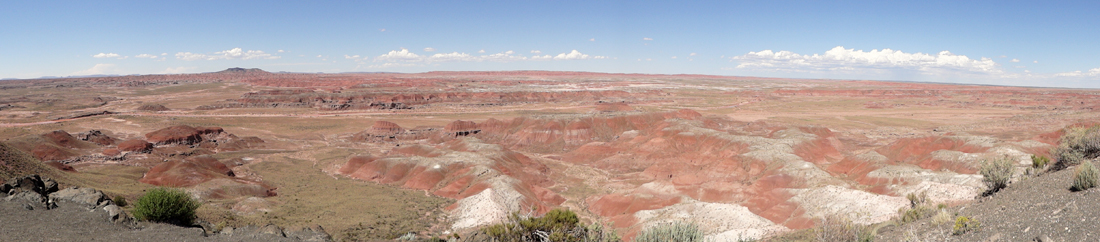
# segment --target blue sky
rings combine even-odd
[[[609,1],[493,1],[461,2],[410,1],[329,1],[309,2],[243,1],[107,1],[85,2],[57,1],[3,1],[0,10],[0,78],[27,78],[103,74],[145,74],[210,72],[232,67],[253,67],[273,71],[310,72],[420,72],[440,70],[546,70],[629,73],[737,75],[779,77],[894,80],[1100,88],[1100,1],[839,1],[749,1],[683,2]]]

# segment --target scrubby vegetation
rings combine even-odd
[[[1096,187],[1099,182],[1100,184],[1100,171],[1090,161],[1084,161],[1076,168],[1074,176],[1074,181],[1071,190],[1081,191]]]
[[[636,242],[700,242],[704,240],[704,235],[697,225],[692,223],[664,223],[647,229],[641,232],[634,240]]]
[[[965,216],[958,216],[955,221],[955,223],[952,230],[952,234],[957,235],[961,235],[969,232],[978,230],[980,227],[980,222]]]
[[[192,224],[195,217],[195,212],[201,204],[197,201],[191,198],[189,194],[181,190],[159,187],[150,190],[136,201],[133,214],[137,219],[159,222],[163,222],[186,226]]]
[[[1032,163],[1032,168],[1039,169],[1045,168],[1048,163],[1049,165],[1050,159],[1045,156],[1041,156],[1031,155]]]
[[[983,182],[986,186],[988,190],[982,195],[990,195],[1006,187],[1012,176],[1013,170],[1013,165],[1011,159],[1008,157],[1002,157],[984,161],[980,168],[980,173],[983,177]]]
[[[874,240],[875,234],[875,229],[871,226],[856,224],[847,218],[836,216],[818,219],[818,227],[813,229],[814,236],[813,241],[825,242],[838,241],[848,241],[869,242]]]
[[[126,207],[128,204],[124,196],[119,195],[112,199],[112,200],[115,205],[122,207]]]
[[[1061,137],[1059,145],[1051,150],[1051,155],[1057,160],[1051,168],[1053,170],[1061,170],[1079,164],[1083,161],[1100,157],[1100,126],[1094,126],[1089,128],[1067,128],[1064,135]]]
[[[911,193],[906,196],[909,199],[911,207],[907,208],[903,208],[899,209],[899,214],[898,221],[901,223],[908,223],[933,216],[936,212],[943,209],[944,205],[942,205],[935,207],[931,206],[928,202],[927,194],[923,192],[918,195]]]
[[[562,209],[555,209],[548,212],[542,217],[521,218],[517,213],[512,215],[509,222],[493,225],[482,229],[482,232],[495,241],[509,242],[543,241],[566,242],[605,242],[622,241],[614,233],[598,223],[588,226],[582,224],[574,212]]]

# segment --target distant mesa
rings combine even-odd
[[[225,70],[214,73],[229,74],[270,74],[270,73],[261,69],[257,68],[245,68],[236,67],[232,68],[229,68]]]

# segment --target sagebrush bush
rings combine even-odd
[[[1074,178],[1074,182],[1071,188],[1077,191],[1081,191],[1096,187],[1100,181],[1100,171],[1090,162],[1086,160],[1082,162],[1075,170]]]
[[[903,223],[907,223],[912,222],[932,216],[937,210],[927,205],[917,205],[917,206],[907,209],[902,208],[899,217],[899,221]]]
[[[590,226],[585,226],[573,211],[559,209],[555,209],[548,212],[542,217],[521,218],[518,214],[513,214],[508,222],[493,225],[483,228],[482,232],[487,235],[495,241],[510,242],[543,241],[568,242],[605,242],[622,241],[614,233],[597,223]]]
[[[1044,168],[1050,161],[1050,159],[1045,156],[1041,156],[1031,155],[1032,163],[1032,167],[1038,169]]]
[[[1004,157],[983,161],[983,162],[980,168],[980,173],[983,177],[982,181],[986,185],[988,189],[985,193],[985,195],[989,195],[998,191],[1006,187],[1012,176],[1013,170],[1013,165],[1012,160],[1008,157]]]
[[[850,241],[867,242],[872,241],[875,236],[874,229],[870,226],[856,224],[844,217],[836,216],[825,217],[817,220],[818,224],[813,230],[814,237],[813,241],[825,242],[840,241]]]
[[[690,223],[663,223],[644,230],[633,240],[636,242],[699,242],[703,241],[704,237],[703,233],[696,224]]]
[[[952,214],[943,209],[940,209],[939,212],[932,216],[931,223],[936,226],[942,225],[951,222],[952,218]]]
[[[112,199],[112,200],[114,204],[120,207],[126,207],[128,204],[124,196],[119,195]]]
[[[1057,171],[1079,164],[1083,161],[1100,157],[1100,126],[1094,126],[1089,128],[1067,128],[1057,147],[1052,148],[1051,153],[1052,157],[1056,160],[1051,169]]]
[[[201,204],[197,201],[191,198],[189,194],[181,190],[158,187],[149,190],[142,196],[137,201],[134,205],[133,215],[138,219],[159,222],[164,222],[187,226],[192,224],[195,217],[195,212]]]
[[[980,222],[965,216],[958,216],[955,221],[955,223],[953,227],[952,234],[957,235],[961,235],[969,232],[974,231],[980,228]]]

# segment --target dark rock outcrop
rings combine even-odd
[[[90,142],[105,146],[114,144],[118,140],[105,134],[98,130],[90,130],[88,131],[77,134],[77,139]]]

